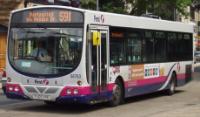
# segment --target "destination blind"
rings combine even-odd
[[[50,8],[41,8],[39,9],[35,9],[27,10],[19,12],[14,13],[12,17],[12,23],[83,23],[83,14],[80,12],[66,9]]]

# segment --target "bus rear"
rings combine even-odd
[[[17,11],[12,13],[9,32],[8,43],[7,71],[8,82],[6,86],[7,97],[14,99],[31,99],[49,101],[75,101],[84,96],[88,94],[86,76],[84,63],[82,55],[83,51],[84,23],[84,16],[82,12],[64,8],[66,7],[38,7]]]

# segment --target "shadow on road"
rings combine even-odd
[[[194,70],[193,74],[192,78],[193,76],[193,80],[198,81],[200,81],[200,67],[196,67]]]
[[[36,112],[40,112],[56,114],[56,113],[63,114],[79,114],[86,113],[102,109],[110,108],[107,103],[103,103],[94,105],[90,105],[76,104],[56,105],[52,105],[54,106],[47,105],[42,102],[38,103],[36,100],[36,102],[37,104],[34,103],[35,101],[31,102],[27,102],[27,106],[25,103],[26,106],[22,106],[25,104],[21,104],[21,107],[20,104],[16,107],[12,107],[11,109],[8,109],[14,111]],[[166,96],[165,92],[161,91],[162,92],[159,92],[151,94],[143,95],[130,98],[128,98],[124,101],[126,102],[118,107],[123,106],[128,104],[137,102],[142,101],[150,100],[155,98],[159,98],[163,96]],[[177,90],[175,95],[179,93],[183,93],[185,91],[179,90]],[[115,108],[117,108],[116,106]]]
[[[103,104],[91,105],[75,104],[58,105],[46,105],[45,103],[41,103],[40,105],[31,106],[31,105],[27,107],[12,108],[11,110],[16,111],[37,112],[52,113],[57,114],[55,113],[64,114],[80,114],[89,112],[101,109],[106,108],[105,104],[101,103]]]
[[[159,98],[164,96],[168,96],[165,91],[159,91],[161,92],[157,92],[149,94],[141,95],[133,97],[127,98],[125,102],[125,104],[127,104],[135,102],[144,101],[150,100],[155,98]],[[184,90],[176,90],[176,91],[174,95],[178,95],[177,94],[185,92]]]

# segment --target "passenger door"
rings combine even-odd
[[[108,35],[108,27],[95,26],[91,26],[89,31],[91,38],[89,45],[89,53],[91,60],[88,61],[91,61],[90,77],[91,87],[92,85],[92,90],[94,93],[98,93],[101,95],[105,92],[107,91],[108,73],[108,52],[109,54],[108,47],[108,42],[109,44]]]

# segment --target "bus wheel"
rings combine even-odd
[[[169,89],[167,89],[167,95],[173,95],[175,93],[176,87],[176,76],[173,72],[170,83],[169,84]]]
[[[116,106],[123,102],[123,89],[122,84],[118,79],[115,83],[112,94],[112,100],[110,102],[110,106]]]

